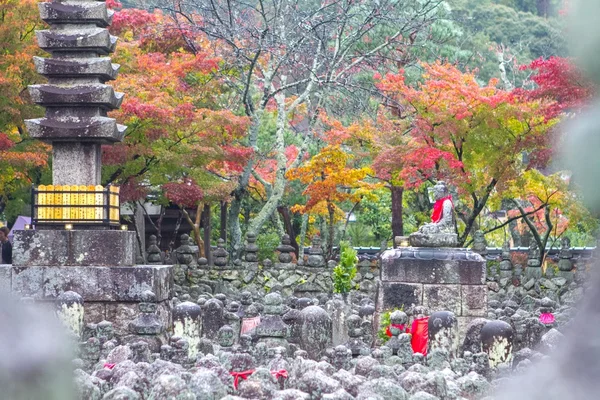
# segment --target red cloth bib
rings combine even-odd
[[[453,207],[452,196],[450,195],[448,196],[438,200],[434,203],[433,212],[431,218],[433,223],[436,223],[440,221],[442,216],[443,209],[443,205],[444,201],[449,200]]]
[[[256,370],[246,370],[248,371],[243,371],[237,372],[233,371],[229,373],[234,377],[234,380],[233,385],[235,390],[237,390],[239,382],[240,379],[245,380]]]
[[[414,353],[420,353],[425,356],[427,355],[428,335],[428,317],[423,317],[425,318],[416,319],[413,321],[410,334],[412,334],[411,345]]]
[[[284,378],[288,378],[288,374],[286,370],[284,369],[277,371],[271,371],[271,374],[277,379],[281,377]]]
[[[398,329],[402,332],[406,331],[405,330],[405,326],[401,324],[392,324],[387,327],[386,334],[388,337],[392,337],[393,336],[391,331],[390,328],[393,327]]]

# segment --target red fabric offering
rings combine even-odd
[[[388,337],[392,337],[393,336],[391,331],[390,328],[396,328],[403,332],[405,331],[405,326],[402,324],[392,324],[387,327],[386,334]]]
[[[423,317],[425,318],[415,319],[413,322],[410,333],[412,334],[411,345],[414,352],[423,354],[424,356],[427,355],[428,336],[428,317]]]
[[[440,221],[442,216],[443,209],[443,205],[444,201],[449,200],[453,205],[452,200],[452,196],[450,195],[448,196],[443,198],[436,201],[434,204],[432,216],[431,218],[433,223],[436,223]]]
[[[271,374],[277,379],[281,377],[284,378],[288,378],[288,374],[286,370],[284,369],[277,371],[271,371]]]
[[[551,324],[555,322],[555,318],[553,314],[551,313],[542,313],[539,318],[539,321],[544,324]]]
[[[261,320],[259,315],[258,317],[248,318],[243,318],[242,321],[241,330],[240,334],[245,334],[255,328],[259,325]]]
[[[233,385],[235,390],[237,390],[239,382],[240,379],[245,380],[256,370],[248,370],[246,371],[236,372],[234,371],[230,372],[230,376],[231,374],[234,378],[234,380]]]

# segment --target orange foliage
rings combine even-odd
[[[36,0],[2,0],[0,4],[0,48],[2,53],[0,60],[0,203],[10,197],[13,191],[32,183],[34,178],[38,178],[40,169],[46,167],[49,153],[49,146],[29,139],[24,128],[24,119],[42,116],[42,109],[32,104],[28,96],[27,85],[43,82],[43,78],[36,73],[32,57],[43,53],[35,43],[35,30],[45,28],[40,18]]]
[[[346,201],[357,202],[366,196],[373,196],[372,192],[378,185],[366,182],[365,178],[373,171],[368,167],[354,168],[347,166],[352,157],[351,155],[343,151],[339,145],[328,145],[299,168],[289,170],[286,175],[288,179],[299,181],[307,186],[303,194],[309,197],[306,205],[295,205],[290,209],[296,212],[335,216],[339,217],[344,215],[338,204]]]
[[[154,185],[173,184],[190,180],[196,183],[206,199],[223,199],[231,192],[233,179],[241,170],[241,166],[253,152],[239,143],[247,128],[248,120],[225,109],[221,101],[224,86],[215,73],[220,67],[221,59],[211,56],[201,47],[209,43],[195,39],[195,54],[180,43],[173,42],[168,46],[163,46],[171,26],[169,21],[158,11],[151,14],[144,11],[127,9],[116,12],[114,29],[125,39],[117,49],[114,60],[122,66],[119,77],[113,86],[127,94],[121,108],[111,115],[130,127],[124,143],[105,147],[102,159],[108,167],[111,179],[120,182],[150,182]],[[143,193],[138,190],[129,193]]]

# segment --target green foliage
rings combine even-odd
[[[391,194],[389,190],[385,189],[376,190],[377,199],[364,199],[361,203],[360,211],[358,214],[358,221],[371,228],[375,245],[378,246],[382,240],[390,238],[392,234],[391,223]],[[358,243],[352,242],[356,245]]]
[[[388,310],[381,314],[380,323],[380,327],[377,333],[378,338],[383,342],[381,343],[386,343],[390,339],[387,335],[387,329],[391,323],[390,317],[393,312],[398,311],[404,311],[404,307],[400,307],[402,308],[397,308],[392,310]]]
[[[372,235],[371,231],[367,225],[359,222],[353,222],[349,224],[347,229],[347,233],[353,246],[358,247],[367,247],[373,244]]]
[[[486,264],[487,266],[487,274],[490,275],[495,275],[498,273],[499,265],[500,264],[499,261],[493,260],[488,260]]]
[[[352,281],[355,277],[357,272],[356,266],[358,259],[356,250],[350,246],[347,242],[341,242],[340,245],[341,249],[340,254],[340,263],[334,268],[333,273],[334,292],[343,294],[351,292],[352,287]]]
[[[275,262],[275,250],[280,243],[281,239],[277,232],[269,230],[258,235],[256,243],[259,248],[258,253],[258,257],[261,262],[266,259],[270,259],[271,261]]]
[[[380,328],[377,333],[378,338],[383,342],[381,343],[385,343],[390,339],[386,334],[388,326],[391,324],[390,316],[391,314],[394,310],[390,310],[385,312],[381,315],[380,324]]]

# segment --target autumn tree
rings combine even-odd
[[[277,162],[276,174],[269,197],[256,215],[249,221],[248,230],[257,232],[276,210],[282,199],[287,185],[286,170],[298,166],[313,139],[317,110],[321,109],[328,94],[357,85],[353,77],[364,68],[376,68],[388,60],[393,62],[402,57],[401,53],[427,37],[425,31],[444,9],[440,0],[385,0],[377,2],[360,2],[343,0],[304,2],[285,0],[248,2],[215,0],[195,0],[186,2],[157,2],[156,6],[168,12],[179,26],[191,27],[197,32],[201,32],[213,42],[215,51],[225,60],[228,67],[227,81],[237,94],[244,112],[252,120],[245,143],[254,150],[255,156],[249,160],[239,178],[230,207],[230,246],[237,255],[241,249],[241,228],[239,219],[242,203],[248,196],[251,179],[258,162],[258,137],[269,107],[275,110],[277,117],[276,129],[273,134],[272,156]],[[288,165],[284,152],[287,145],[285,138],[288,131],[293,131],[300,139],[298,156],[292,165]],[[302,106],[307,106],[306,118],[293,129],[290,116]]]
[[[408,130],[413,149],[404,155],[399,176],[407,187],[416,188],[429,181],[447,180],[457,187],[459,198],[456,202],[456,211],[463,228],[459,233],[459,243],[464,245],[477,220],[491,196],[498,195],[506,190],[511,179],[522,174],[527,166],[523,157],[545,143],[545,137],[555,121],[549,120],[543,115],[544,105],[542,100],[524,101],[509,92],[498,89],[495,80],[484,86],[479,85],[473,73],[463,73],[453,66],[440,63],[430,65],[424,65],[423,82],[414,87],[406,84],[403,74],[389,74],[380,81],[379,88],[401,106],[392,109],[407,121],[395,134],[402,135]]]
[[[205,244],[200,234],[201,212],[207,204],[228,198],[238,174],[251,151],[238,142],[246,129],[247,120],[227,110],[227,90],[223,81],[217,78],[216,73],[221,67],[221,60],[208,54],[202,46],[208,47],[208,42],[196,40],[193,48],[188,45],[175,25],[161,13],[132,9],[124,9],[116,12],[111,30],[123,39],[114,58],[121,66],[120,78],[114,84],[115,88],[127,94],[120,110],[114,112],[113,117],[129,127],[124,142],[103,149],[103,179],[105,183],[118,183],[122,185],[122,201],[143,200],[150,190],[162,194],[158,201],[175,203],[180,206],[184,217],[194,229],[194,237],[203,255]]]
[[[33,183],[40,183],[42,172],[47,165],[49,147],[29,138],[24,125],[24,119],[40,117],[43,113],[42,109],[36,106],[30,101],[27,89],[28,85],[42,82],[43,78],[36,73],[32,57],[42,53],[35,43],[35,29],[43,29],[44,25],[39,19],[39,12],[36,0],[1,0],[0,5],[0,167],[0,215],[10,201],[17,201],[17,193],[24,190]]]
[[[340,206],[343,202],[358,203],[365,197],[374,197],[373,190],[377,188],[376,184],[369,183],[365,179],[373,171],[367,167],[353,168],[349,163],[353,157],[347,153],[338,145],[328,145],[301,166],[288,170],[287,177],[292,180],[297,180],[307,186],[303,193],[308,199],[305,205],[295,205],[290,209],[295,212],[305,213],[327,217],[328,230],[327,239],[327,254],[330,259],[333,255],[333,248],[335,236],[335,226],[336,222],[345,218],[345,213]]]
[[[528,70],[533,73],[530,79],[533,85],[516,91],[518,95],[522,96],[528,99],[537,99],[550,100],[546,103],[545,116],[550,119],[566,114],[576,115],[592,98],[597,90],[594,84],[588,80],[571,59],[553,56],[547,59],[540,58],[527,65],[520,67],[524,70]]]
[[[579,225],[584,225],[589,229],[593,227],[594,221],[589,211],[582,205],[582,201],[576,193],[569,190],[569,181],[568,174],[561,172],[550,175],[545,175],[536,170],[532,169],[527,171],[521,176],[516,178],[510,190],[505,193],[505,197],[513,204],[513,208],[508,211],[506,222],[491,229],[487,232],[500,228],[513,220],[517,221],[517,231],[522,234],[528,231],[540,250],[540,261],[543,261],[549,251],[556,246],[561,237],[567,233],[568,229],[575,228]]]

